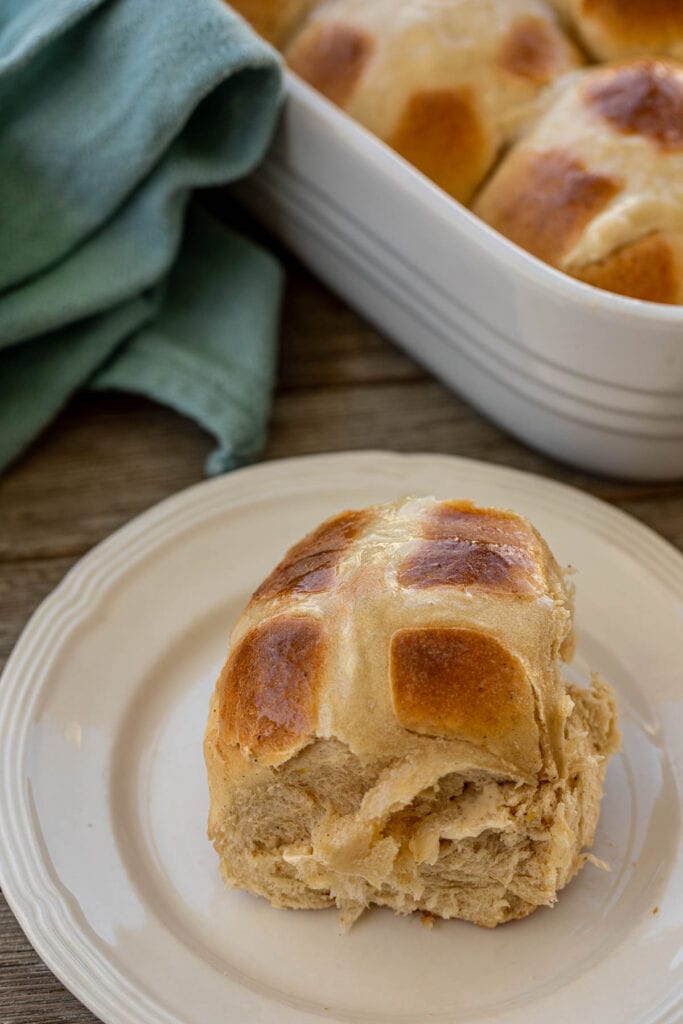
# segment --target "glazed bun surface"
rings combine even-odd
[[[372,903],[406,913],[416,909],[493,926],[550,903],[586,860],[597,821],[607,759],[619,744],[614,703],[608,686],[596,678],[590,690],[562,683],[559,660],[572,656],[572,597],[545,542],[527,521],[510,512],[430,499],[408,499],[332,517],[292,548],[255,593],[233,631],[230,653],[216,685],[204,743],[211,798],[209,829],[227,883],[267,897],[277,907],[322,907],[337,904],[348,923]]]

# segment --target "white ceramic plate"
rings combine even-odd
[[[319,1021],[387,1022],[472,1021],[511,1024],[656,1024],[679,1022],[683,1013],[683,852],[680,817],[683,782],[683,558],[649,530],[624,515],[572,489],[503,468],[448,457],[356,453],[274,462],[199,485],[159,505],[114,535],[82,560],[34,615],[10,659],[0,689],[0,882],[35,949],[67,986],[103,1020],[120,1024],[288,1024]],[[595,853],[612,864],[611,874],[588,865],[554,908],[489,932],[461,922],[441,922],[428,932],[418,920],[373,910],[346,936],[333,912],[275,911],[263,900],[222,888],[214,852],[205,838],[207,795],[201,745],[210,691],[225,652],[229,628],[251,591],[289,544],[329,513],[410,493],[462,498],[515,508],[536,522],[561,561],[576,565],[580,644],[573,677],[586,678],[588,665],[601,671],[617,688],[625,750],[611,763]]]

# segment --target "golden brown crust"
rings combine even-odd
[[[480,509],[467,502],[443,502],[434,506],[421,522],[423,542],[398,568],[399,585],[409,588],[422,588],[445,585],[480,589],[529,597],[540,594],[545,587],[537,538],[530,526],[513,514],[494,509]]]
[[[571,50],[566,40],[548,20],[535,16],[519,17],[512,26],[502,43],[497,58],[497,63],[500,68],[509,73],[540,85],[550,81],[559,72],[566,68],[570,60]]]
[[[398,573],[399,585],[408,588],[425,588],[443,586],[453,586],[469,589],[473,588],[533,598],[543,588],[537,578],[536,566],[524,554],[516,549],[498,549],[490,545],[455,540],[425,541],[415,553],[403,562]]]
[[[350,25],[332,22],[311,25],[298,37],[288,52],[288,62],[292,70],[337,105],[343,107],[348,103],[374,49],[372,37]]]
[[[402,112],[397,125],[388,140],[390,146],[456,199],[465,201],[481,179],[491,160],[491,145],[483,128],[471,91],[464,89],[423,90],[412,95]]]
[[[282,763],[313,737],[332,736],[362,758],[408,756],[417,741],[396,720],[389,677],[391,638],[405,628],[463,628],[491,636],[526,666],[538,705],[533,722],[543,722],[542,742],[535,731],[528,750],[514,749],[515,769],[531,778],[542,756],[550,779],[561,769],[556,732],[561,731],[564,711],[556,706],[557,678],[556,661],[571,632],[571,602],[556,563],[539,535],[523,518],[504,510],[480,509],[467,501],[406,500],[334,516],[293,547],[259,591],[266,598],[252,601],[235,627],[230,655],[217,685],[219,740],[227,750],[231,745],[263,764]],[[490,767],[503,752],[483,745],[477,757]]]
[[[583,93],[584,102],[588,108],[609,123],[612,128],[624,134],[641,135],[665,150],[683,149],[683,69],[666,61],[640,60],[609,68],[593,76],[587,83]]]
[[[316,593],[329,589],[334,581],[336,568],[351,544],[370,521],[371,515],[366,510],[344,512],[327,520],[288,551],[281,562],[256,590],[251,600],[267,599],[292,593]]]
[[[292,548],[258,592],[264,599],[251,601],[235,630],[232,650],[218,684],[220,739],[225,744],[237,744],[245,754],[268,764],[289,756],[323,727],[361,756],[387,756],[399,746],[407,752],[413,743],[397,725],[388,684],[388,663],[392,635],[404,628],[468,628],[496,637],[506,650],[533,666],[540,716],[552,733],[554,672],[549,669],[570,629],[570,603],[559,570],[541,538],[523,518],[505,510],[478,508],[470,502],[415,499],[338,515],[328,520]],[[537,739],[516,767],[530,774],[540,753]],[[437,598],[428,592],[446,585],[452,593]],[[549,773],[555,771],[551,743],[546,746]],[[367,717],[368,702],[374,703],[379,717]]]
[[[247,755],[264,764],[275,764],[298,751],[313,734],[316,722],[318,697],[324,665],[324,633],[322,624],[314,618],[284,614],[261,623],[248,633],[233,650],[222,672],[217,686],[219,702],[219,738],[221,744],[236,745]]]
[[[475,210],[488,223],[514,242],[545,261],[557,265],[563,255],[573,247],[590,221],[601,212],[619,191],[620,182],[608,176],[592,172],[569,151],[558,148],[538,152],[521,148],[511,154],[502,165],[475,206]]]
[[[483,632],[461,628],[423,628],[397,630],[391,641],[391,677],[393,701],[397,718],[405,728],[427,735],[462,739],[486,745],[489,749],[511,751],[517,747],[525,751],[539,745],[538,729],[534,720],[534,701],[532,689],[521,662],[494,637]]]
[[[673,304],[678,302],[680,284],[683,274],[678,254],[664,235],[656,232],[619,249],[604,260],[590,265],[575,273],[579,279],[600,288],[637,299]]]

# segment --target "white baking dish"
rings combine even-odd
[[[277,137],[265,164],[238,191],[243,200],[309,267],[344,298],[479,409],[526,442],[571,463],[603,473],[650,480],[683,476],[683,308],[642,302],[600,291],[563,275],[520,250],[442,192],[395,153],[290,73],[287,104]]]

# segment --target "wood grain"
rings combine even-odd
[[[683,484],[656,485],[634,484],[584,475],[527,449],[472,410],[319,285],[292,260],[287,260],[289,281],[284,310],[280,370],[266,459],[316,452],[377,447],[405,451],[432,451],[465,455],[540,473],[573,484],[620,506],[683,549]],[[166,496],[201,479],[212,440],[194,424],[146,400],[111,394],[78,397],[23,459],[0,480],[0,662],[2,666],[30,614],[83,553],[122,524]],[[96,1019],[58,983],[32,950],[4,901],[0,901],[0,1024],[84,1024]]]

